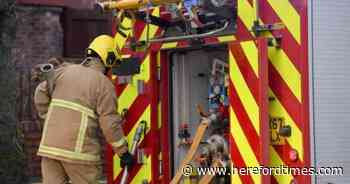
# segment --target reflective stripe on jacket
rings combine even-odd
[[[114,146],[114,150],[118,154],[127,150],[127,144],[121,126],[121,118],[116,112],[116,97],[113,84],[103,74],[97,70],[80,65],[71,65],[55,70],[54,79],[55,83],[52,95],[48,95],[47,83],[43,82],[37,87],[34,100],[40,117],[45,117],[44,127],[38,155],[69,162],[89,164],[96,164],[100,163],[101,147],[99,132],[102,132],[107,142]]]

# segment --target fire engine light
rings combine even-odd
[[[298,159],[298,152],[294,149],[292,149],[289,153],[289,159],[292,161],[297,161]]]

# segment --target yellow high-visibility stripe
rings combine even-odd
[[[165,43],[162,45],[162,49],[167,49],[176,48],[178,44],[178,42],[167,42],[169,43]]]
[[[230,76],[231,80],[235,87],[239,97],[255,129],[258,134],[259,136],[260,134],[259,111],[259,107],[248,86],[244,79],[243,75],[239,69],[235,59],[232,54],[233,53],[229,52],[230,62],[229,61],[230,69]]]
[[[248,59],[248,61],[251,67],[252,67],[255,74],[259,79],[259,72],[258,74],[259,68],[259,63],[258,52],[258,48],[256,46],[254,41],[244,41],[246,42],[241,42],[241,46],[245,54]]]
[[[124,108],[125,109],[128,109],[135,100],[138,95],[137,86],[135,86],[128,84],[126,88],[125,88],[123,92],[118,99],[118,112],[122,112]]]
[[[148,82],[150,78],[150,54],[148,54],[145,58],[140,68],[140,74],[137,74],[133,77],[135,80],[145,80],[143,81]],[[138,81],[134,81],[136,82]]]
[[[49,110],[45,123],[43,132],[43,136],[40,145],[40,149],[39,149],[41,152],[64,157],[75,159],[94,161],[100,160],[95,155],[83,154],[81,153],[83,148],[86,133],[88,125],[88,116],[93,117],[91,118],[96,118],[95,112],[90,109],[77,103],[59,99],[52,99],[51,103],[50,104]],[[61,107],[69,109],[74,110],[81,113],[81,120],[75,147],[74,152],[62,149],[51,147],[45,146],[45,139],[47,134],[47,130],[49,119],[51,116],[54,107]]]
[[[127,37],[123,37],[121,34],[117,33],[116,34],[114,39],[116,46],[118,46],[121,50],[121,48],[125,47],[125,44],[127,40],[127,38],[130,34],[131,33],[131,29],[129,30],[122,31],[126,34]],[[122,25],[126,27],[131,27],[132,23],[132,20],[128,18],[125,17],[122,22]]]
[[[281,158],[276,151],[271,145],[270,147],[270,166],[268,167],[277,167],[286,166],[286,163],[283,162]],[[285,173],[287,174],[279,175],[274,175],[274,176],[279,184],[291,183],[293,176],[289,174]]]
[[[157,55],[157,66],[160,70],[161,64],[161,52],[158,52]]]
[[[259,167],[260,165],[254,153],[254,152],[250,146],[247,138],[243,131],[242,127],[241,127],[236,115],[232,108],[234,107],[230,107],[230,116],[231,120],[230,124],[231,134],[233,137],[236,143],[240,153],[243,158],[244,162],[246,165],[246,167]],[[261,175],[251,173],[252,178],[255,184],[260,184],[261,182]]]
[[[55,106],[63,107],[65,108],[74,110],[79,112],[84,113],[93,118],[96,118],[96,115],[93,110],[90,109],[77,103],[72,102],[64,100],[58,99],[52,99],[50,105]]]
[[[125,137],[122,138],[118,141],[110,144],[114,147],[118,147],[117,148],[126,144],[127,142]]]
[[[238,6],[238,15],[244,24],[249,30],[253,27],[254,23],[254,20],[256,20],[256,13],[255,8],[250,5],[248,1],[249,0],[237,0]]]
[[[127,140],[129,144],[130,147],[133,140],[133,138],[136,132],[136,130],[139,125],[143,120],[147,122],[147,126],[149,127],[150,126],[151,118],[151,107],[149,104],[148,106],[143,113],[139,119],[135,124],[132,129],[127,136]],[[114,165],[113,163],[114,168],[113,166],[114,179],[121,173],[122,169],[119,164],[120,162],[120,160],[118,156],[116,155],[114,155],[113,159]],[[148,128],[147,127],[146,134],[148,133],[150,129]],[[143,135],[140,140],[141,143],[144,138]]]
[[[88,161],[99,161],[100,159],[101,158],[97,155],[88,154],[84,153],[80,153],[66,150],[58,148],[45,146],[46,145],[40,145],[39,149],[39,153],[45,153],[57,156],[59,156],[72,159]]]
[[[293,6],[289,1],[290,0],[267,0],[278,16],[282,21],[291,33],[295,39],[300,45],[301,42],[301,18],[300,16]]]
[[[161,102],[159,102],[158,105],[158,129],[161,129],[162,127],[162,113]]]
[[[300,102],[302,97],[301,90],[301,75],[300,73],[289,58],[288,57],[283,50],[274,47],[268,49],[268,55],[271,63],[278,72],[282,78],[286,83],[292,92]]]
[[[144,164],[143,164],[138,172],[133,179],[132,178],[131,184],[140,184],[144,182],[142,181],[147,181],[147,183],[150,183],[152,179],[152,173],[151,175],[152,167],[151,156],[148,156],[146,159]]]
[[[122,112],[124,108],[125,109],[129,109],[129,108],[134,102],[138,95],[137,82],[137,80],[142,80],[146,83],[149,81],[150,77],[150,56],[148,55],[143,62],[141,66],[141,69],[140,74],[137,74],[133,76],[132,84],[128,84],[126,88],[125,88],[123,92],[118,99],[118,112]]]
[[[159,28],[158,26],[151,24],[149,24],[149,38],[153,38],[154,37],[156,33]],[[147,25],[146,25],[141,35],[140,40],[146,40],[147,38],[148,31],[147,30]],[[159,17],[160,15],[160,9],[161,8],[158,7],[154,8],[154,9],[152,13],[153,16]]]
[[[240,173],[238,173],[233,170],[232,169],[231,174],[232,178],[231,176],[232,182],[230,183],[235,184],[243,184],[243,182],[242,182],[240,177],[239,174]]]
[[[81,122],[79,131],[76,143],[75,152],[79,152],[78,153],[82,152],[85,136],[87,130],[88,124],[88,116],[84,113],[82,113]]]
[[[236,37],[233,35],[228,35],[226,36],[222,36],[218,37],[218,39],[220,43],[228,42],[236,40]]]
[[[269,58],[272,63],[281,76],[287,84],[293,93],[301,103],[301,77],[299,72],[285,53],[282,49],[278,49],[270,47],[269,48],[268,50],[269,54]],[[247,0],[238,0],[238,11],[241,18],[243,22],[246,26],[249,30],[253,24],[255,11],[255,8],[250,5]],[[272,1],[278,1],[283,3],[281,4],[287,3],[285,2],[289,0],[269,0]],[[271,36],[272,38],[272,34],[268,32],[267,32],[263,35],[266,36]],[[279,8],[283,8],[281,7],[278,5]],[[259,21],[263,22],[262,20]],[[300,25],[299,28],[297,29],[300,29]],[[295,17],[292,18],[295,19]]]
[[[281,103],[271,89],[269,89],[269,95],[270,97],[274,97],[274,100],[269,103],[269,110],[270,116],[275,117],[283,117],[285,120],[285,125],[290,125],[292,130],[291,132],[292,134],[291,136],[287,138],[287,140],[293,149],[297,150],[300,160],[303,161],[304,159],[303,140],[303,135],[301,130],[300,129],[293,120],[289,114]]]

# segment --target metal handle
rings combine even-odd
[[[139,126],[137,128],[135,134],[133,138],[133,143],[131,149],[131,155],[135,155],[136,150],[138,143],[140,140],[146,128],[146,121],[141,121]],[[128,175],[128,167],[126,166],[123,173],[120,184],[126,184]]]

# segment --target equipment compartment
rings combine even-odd
[[[229,163],[228,141],[226,140],[226,136],[229,132],[228,111],[227,85],[228,69],[228,52],[226,46],[217,46],[215,47],[210,47],[199,50],[191,50],[177,51],[170,54],[171,68],[171,75],[170,79],[172,96],[170,113],[172,114],[170,133],[172,136],[172,142],[171,147],[173,171],[177,172],[187,154],[194,151],[197,152],[190,163],[195,167],[208,167],[213,164],[214,157],[218,157],[216,152],[221,152],[219,158]],[[191,143],[195,142],[194,138],[203,118],[207,118],[211,120],[210,126],[206,129],[203,138],[201,138],[199,147],[195,150],[191,150]],[[196,177],[194,172],[191,178],[200,179],[200,176]],[[214,182],[218,184],[224,182]]]

